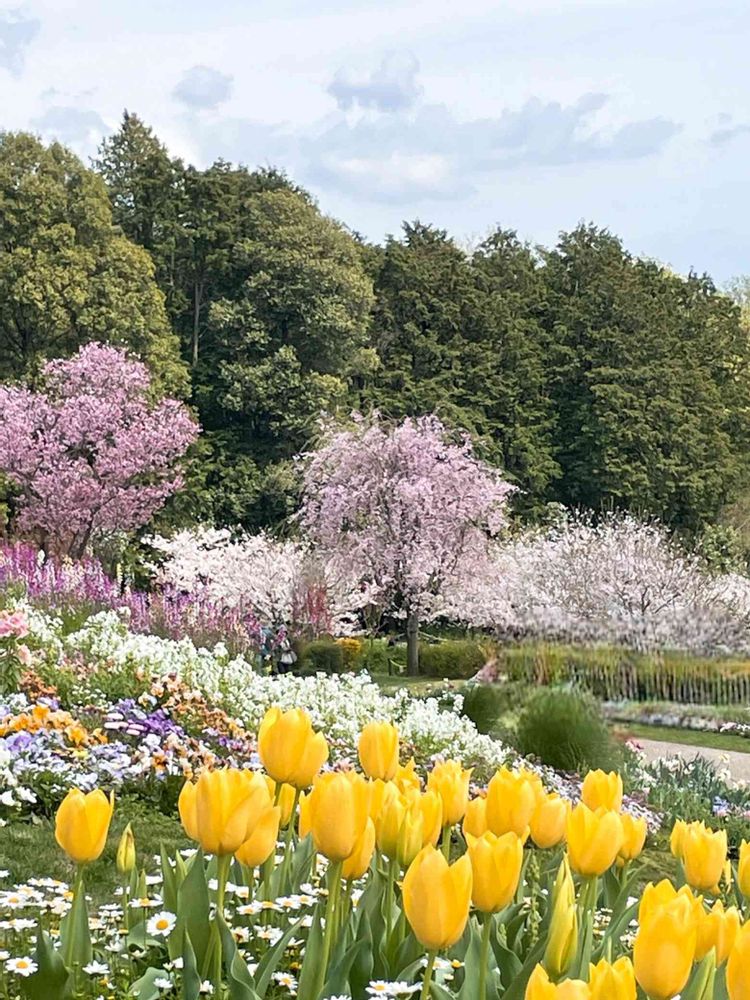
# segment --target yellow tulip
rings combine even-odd
[[[303,839],[309,835],[311,831],[310,794],[301,793],[299,804],[298,831],[300,839]]]
[[[623,784],[620,775],[615,772],[606,773],[601,770],[594,770],[587,773],[582,785],[581,797],[584,804],[593,811],[601,808],[610,811],[619,812],[622,806],[623,790]]]
[[[488,831],[478,838],[467,835],[468,854],[472,868],[472,902],[477,909],[484,913],[496,913],[508,906],[514,897],[518,886],[523,859],[523,843],[513,832],[498,837]]]
[[[565,839],[567,819],[570,808],[570,803],[555,793],[545,794],[538,799],[530,821],[530,830],[532,839],[538,848],[547,849],[558,845]]]
[[[436,793],[432,792],[422,795],[414,790],[407,794],[399,793],[393,785],[385,797],[375,825],[378,848],[389,859],[398,861],[403,868],[408,867],[421,849],[429,843],[436,844],[441,831],[442,801]]]
[[[635,939],[633,956],[636,979],[643,990],[653,1000],[670,1000],[683,990],[689,978],[693,963],[697,939],[697,920],[693,905],[687,895],[678,895],[673,900],[658,908],[649,915],[645,923],[641,923]]]
[[[375,822],[376,840],[379,851],[393,861],[397,857],[399,836],[407,812],[408,804],[406,797],[398,791],[394,785],[389,785]]]
[[[465,854],[450,866],[441,852],[429,845],[421,850],[407,870],[402,886],[402,895],[405,913],[414,934],[425,949],[430,952],[452,947],[462,936],[468,919],[472,888],[472,869],[469,857]]]
[[[559,868],[553,891],[552,914],[544,958],[544,967],[556,980],[564,975],[570,966],[576,954],[578,942],[578,920],[575,891],[567,859],[564,859]]]
[[[498,836],[511,831],[525,841],[537,801],[537,791],[533,783],[529,781],[527,772],[514,773],[506,768],[500,768],[490,780],[487,791],[486,808],[487,825],[489,829]]]
[[[750,1000],[750,922],[746,922],[740,931],[728,958],[726,972],[726,982],[730,1000]]]
[[[670,850],[673,856],[682,861],[683,849],[683,840],[688,824],[679,818],[674,825],[670,835]]]
[[[698,922],[703,912],[703,902],[702,897],[696,897],[688,886],[682,886],[678,891],[668,879],[663,879],[658,884],[650,883],[645,887],[642,893],[638,914],[638,922],[642,925],[654,914],[660,909],[669,904],[679,897],[684,897],[689,903],[697,927]]]
[[[286,827],[292,817],[296,792],[296,790],[291,784],[282,783],[277,804],[281,810],[280,827]],[[276,798],[277,783],[270,776],[266,775],[265,778],[272,801]]]
[[[739,859],[737,874],[737,883],[741,893],[746,898],[750,898],[750,845],[743,839],[740,846]]]
[[[682,837],[682,861],[686,881],[697,890],[718,892],[718,886],[723,874],[727,856],[727,835],[725,830],[715,831],[706,828],[703,822],[689,823]]]
[[[423,822],[423,847],[428,844],[437,845],[444,822],[443,809],[443,800],[437,792],[428,791],[418,796],[418,800]],[[414,791],[410,795],[415,796]]]
[[[304,789],[310,786],[328,757],[328,745],[322,733],[314,733],[308,714],[299,708],[284,712],[277,707],[272,707],[266,713],[258,732],[258,753],[265,769],[275,781],[289,784],[298,789]]]
[[[464,770],[458,762],[450,760],[436,764],[428,776],[427,783],[427,790],[436,792],[442,800],[442,819],[444,825],[452,825],[461,821],[465,814],[468,805],[471,770]]]
[[[186,782],[179,796],[178,809],[183,826],[188,836],[199,843],[205,852],[222,856],[235,853],[251,835],[256,823],[272,804],[265,779],[260,773],[231,768],[219,770],[202,772],[196,783]]]
[[[136,852],[135,841],[131,823],[128,823],[121,836],[118,846],[116,858],[116,864],[118,871],[122,874],[127,874],[135,868],[136,862]]]
[[[373,722],[366,725],[360,735],[358,747],[359,760],[366,775],[371,778],[390,782],[395,776],[398,768],[399,740],[398,729],[393,725],[386,722]]]
[[[405,765],[397,767],[393,780],[401,792],[405,792],[411,789],[421,791],[421,781],[419,777],[416,773],[416,766],[413,756]]]
[[[308,799],[310,827],[316,850],[334,862],[344,861],[354,853],[369,819],[369,794],[367,781],[360,775],[331,772],[317,777]]]
[[[636,1000],[637,991],[634,970],[630,959],[624,956],[611,964],[603,959],[596,965],[590,965],[589,984],[591,1000]]]
[[[465,838],[469,835],[476,837],[480,837],[487,831],[486,806],[486,798],[478,797],[469,801],[462,825],[462,830]]]
[[[57,811],[55,834],[57,842],[74,862],[82,864],[96,860],[101,854],[105,846],[114,806],[114,795],[106,796],[102,790],[97,789],[86,794],[77,789],[72,789],[66,795]]]
[[[398,786],[393,782],[386,782],[380,779],[376,779],[368,781],[369,803],[369,815],[376,825],[377,821],[387,796],[398,790]]]
[[[570,812],[567,823],[567,845],[571,866],[578,874],[588,877],[602,875],[615,861],[623,842],[623,830],[619,814],[615,812],[603,809],[593,811],[581,802]]]
[[[714,947],[717,967],[726,961],[739,932],[741,925],[741,917],[736,907],[730,907],[725,910],[722,902],[717,900],[708,912],[702,911],[698,926],[697,942],[695,957],[696,961],[701,961]]]
[[[557,984],[551,982],[547,973],[542,965],[537,965],[530,976],[525,993],[525,1000],[589,1000],[590,994],[588,984],[580,980],[569,979]]]
[[[355,880],[363,877],[369,868],[374,850],[376,837],[375,826],[369,816],[364,828],[351,855],[343,861],[341,877],[346,880]]]
[[[644,847],[648,829],[646,820],[642,818],[637,818],[627,813],[622,813],[620,817],[623,831],[623,842],[618,853],[618,862],[622,863],[636,859],[641,853]]]
[[[269,803],[265,810],[256,815],[249,837],[245,840],[235,852],[235,856],[239,862],[251,868],[257,867],[265,863],[275,852],[279,829],[283,814],[281,806],[274,806]]]

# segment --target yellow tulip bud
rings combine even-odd
[[[442,820],[445,825],[459,823],[464,816],[468,805],[471,770],[464,770],[458,762],[450,760],[436,764],[428,776],[427,785],[427,790],[436,792],[442,800]]]
[[[399,737],[397,728],[388,722],[372,722],[365,726],[360,736],[358,747],[359,759],[362,767],[368,777],[385,781],[390,781],[395,777],[398,767]]]
[[[267,712],[261,724],[258,735],[258,752],[265,769],[275,781],[289,784],[299,789],[308,788],[328,758],[328,745],[322,733],[314,733],[308,714],[299,708],[284,712],[277,707],[272,707]]]
[[[401,792],[405,792],[411,789],[421,791],[421,782],[419,777],[416,773],[416,766],[413,756],[405,765],[397,767],[393,780]]]
[[[278,800],[276,804],[280,807],[281,812],[280,827],[286,827],[289,823],[293,813],[296,790],[291,784],[281,783]],[[269,791],[272,802],[276,799],[276,794],[277,784],[270,776],[266,775],[265,778]]]
[[[528,835],[529,826],[537,803],[537,793],[534,784],[528,780],[527,772],[514,773],[506,768],[500,768],[490,780],[487,791],[486,814],[488,828],[498,836],[508,832],[513,832],[524,840]]]
[[[727,857],[727,835],[725,830],[715,831],[706,828],[703,822],[688,823],[681,841],[683,867],[686,881],[698,890],[718,892],[718,886],[722,877]]]
[[[649,915],[645,923],[641,923],[635,939],[633,956],[636,979],[638,983],[651,1000],[670,1000],[683,990],[689,978],[693,963],[697,939],[697,921],[693,906],[687,895],[678,895],[673,900],[658,908]]]
[[[487,831],[486,804],[486,798],[478,797],[469,801],[463,822],[462,829],[464,836],[470,835],[476,837],[480,837]]]
[[[589,1000],[589,985],[583,981],[569,979],[557,984],[551,982],[547,973],[542,965],[537,965],[529,978],[524,996],[526,1000]]]
[[[627,813],[622,813],[620,817],[623,831],[623,842],[618,855],[618,861],[622,863],[636,859],[641,853],[645,844],[648,829],[646,820],[642,818],[636,818]]]
[[[484,913],[496,913],[508,906],[514,897],[518,886],[523,859],[523,843],[513,832],[498,837],[488,831],[478,838],[467,835],[468,854],[472,868],[472,902],[477,909]]]
[[[318,776],[309,797],[309,808],[310,826],[316,850],[334,862],[345,861],[356,849],[369,818],[369,793],[367,781],[360,775],[352,773],[351,776],[340,772],[332,772]]]
[[[395,860],[398,853],[398,844],[400,831],[405,818],[408,807],[408,802],[405,796],[398,792],[395,786],[391,785],[385,795],[375,824],[377,845],[380,852],[390,859]]]
[[[73,861],[79,864],[87,863],[95,860],[100,856],[104,848],[114,807],[114,795],[106,796],[103,791],[97,789],[86,794],[77,789],[72,789],[66,795],[57,811],[55,834],[57,842]]]
[[[748,1000],[750,996],[750,922],[746,922],[737,936],[727,962],[726,975],[726,982],[730,1000]]]
[[[556,980],[565,974],[575,957],[578,943],[578,921],[575,891],[567,859],[560,864],[553,891],[552,914],[544,959],[544,967]]]
[[[186,782],[179,796],[178,807],[183,827],[190,838],[197,841],[205,852],[220,855],[234,854],[250,836],[260,815],[270,807],[271,801],[266,781],[260,773],[232,768],[202,772],[196,783]]]
[[[741,924],[741,917],[736,907],[730,907],[725,910],[722,902],[718,899],[708,912],[702,911],[698,926],[697,942],[695,957],[696,961],[701,961],[714,947],[717,967],[726,961],[739,932]]]
[[[376,837],[375,827],[369,816],[352,854],[343,862],[341,877],[346,880],[355,880],[363,877],[369,868],[374,850]]]
[[[578,874],[588,877],[602,875],[615,861],[623,842],[623,829],[618,813],[600,808],[594,812],[581,802],[570,813],[567,823],[567,845],[571,866]]]
[[[581,795],[583,803],[594,812],[599,808],[619,813],[622,805],[623,791],[623,784],[620,775],[615,772],[606,773],[601,770],[589,771],[583,782]]]
[[[415,936],[427,951],[436,951],[452,947],[462,936],[468,919],[472,888],[472,869],[469,857],[465,854],[450,866],[441,852],[429,845],[422,849],[407,870],[402,886],[402,894],[405,914]]]
[[[739,859],[737,874],[737,883],[741,893],[746,898],[750,898],[750,845],[743,839],[740,846]]]
[[[636,1000],[637,991],[634,970],[630,959],[624,956],[611,964],[605,960],[601,960],[598,964],[590,966],[589,985],[591,1000]]]
[[[123,874],[128,874],[135,868],[136,862],[136,852],[135,841],[131,823],[128,823],[121,836],[118,846],[116,858],[116,865],[119,872]]]
[[[437,845],[444,822],[443,807],[443,800],[437,792],[428,791],[418,797],[419,806],[422,814],[423,826],[423,847],[428,844]],[[416,793],[411,792],[412,796]]]
[[[538,848],[545,849],[552,848],[564,841],[566,834],[567,817],[570,810],[570,803],[555,793],[544,795],[538,799],[530,821],[530,830],[532,839]]]
[[[275,852],[279,829],[282,817],[282,810],[280,806],[273,806],[269,804],[265,810],[256,814],[249,837],[240,846],[235,852],[235,856],[239,862],[251,868],[257,867],[264,864]]]

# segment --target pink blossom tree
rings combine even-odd
[[[469,437],[454,441],[435,415],[406,420],[395,428],[386,427],[377,416],[369,422],[356,414],[354,428],[331,432],[319,450],[304,457],[304,496],[300,519],[303,528],[321,551],[345,573],[354,574],[359,581],[363,605],[406,621],[408,671],[417,674],[419,625],[440,613],[442,593],[464,562],[482,558],[489,542],[505,523],[506,501],[513,487],[503,479],[500,471],[483,463],[474,455]]]
[[[0,469],[18,489],[16,527],[23,532],[36,533],[45,547],[80,558],[91,542],[108,533],[133,530],[143,525],[183,482],[177,463],[200,430],[182,403],[173,399],[153,400],[148,368],[122,350],[91,342],[70,359],[52,361],[43,366],[40,390],[11,385],[0,386]]]

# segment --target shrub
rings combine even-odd
[[[310,642],[302,647],[300,655],[300,666],[303,672],[310,673],[341,674],[344,669],[344,655],[341,645],[332,639],[319,639]]]
[[[358,670],[361,667],[364,648],[363,640],[355,637],[343,637],[336,640],[337,645],[341,648],[343,660],[343,670],[348,671]]]
[[[436,644],[419,643],[420,670],[425,676],[453,679],[469,679],[486,663],[487,655],[478,643],[467,640],[447,640]]]
[[[551,688],[536,692],[529,700],[519,717],[517,731],[517,747],[522,754],[537,757],[542,763],[560,770],[573,771],[601,768],[605,770],[617,769],[621,765],[622,751],[611,735],[595,703],[589,696],[570,689]]]
[[[499,729],[501,716],[522,705],[528,698],[528,685],[516,682],[491,684],[478,683],[466,685],[463,694],[463,714],[472,721],[480,733],[497,734]]]

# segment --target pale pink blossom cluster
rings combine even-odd
[[[14,611],[4,610],[0,610],[0,639],[11,637],[17,639],[26,637],[29,633],[29,627],[27,618],[25,614],[22,610]]]
[[[51,361],[42,368],[42,390],[9,385],[0,386],[0,468],[19,491],[16,529],[36,535],[43,545],[80,558],[91,541],[108,533],[133,530],[143,525],[182,483],[177,462],[197,435],[198,427],[183,404],[173,399],[152,400],[150,376],[144,364],[113,347],[91,342],[70,359]]]

